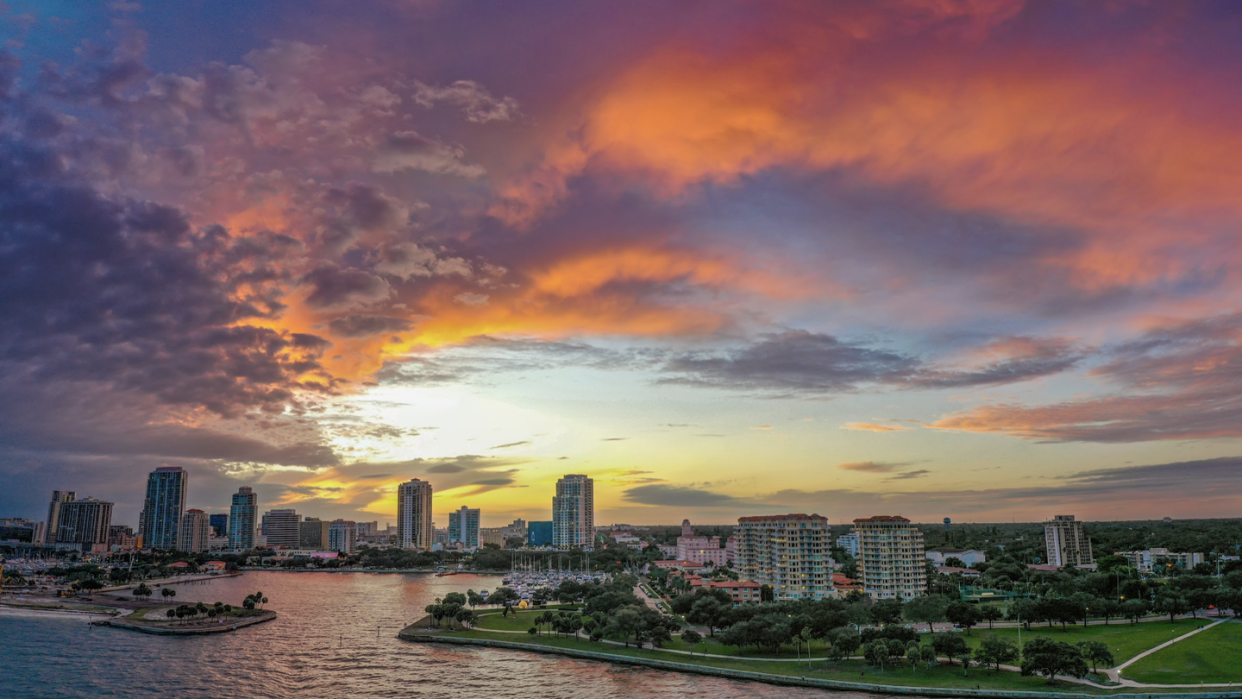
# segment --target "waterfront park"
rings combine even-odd
[[[706,628],[670,611],[666,602],[647,597],[643,606],[600,611],[608,604],[546,604],[486,605],[435,618],[438,605],[428,606],[428,615],[400,632],[407,641],[477,645],[521,651],[562,654],[587,659],[788,684],[839,688],[855,684],[859,690],[910,693],[915,687],[934,692],[1030,692],[1093,695],[1209,694],[1242,696],[1242,621],[1222,610],[1140,616],[1132,619],[1093,619],[1029,624],[1003,621],[960,627],[949,623],[919,624],[905,617],[888,625],[859,628],[847,625],[821,636],[808,628],[785,643],[763,640],[761,629],[749,640],[733,629]]]

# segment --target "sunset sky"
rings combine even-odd
[[[878,514],[962,521],[1240,516],[1242,485],[1242,3],[988,0],[607,2],[291,1],[287,2],[5,1],[0,31],[0,515],[43,518],[52,488],[116,501],[114,522],[136,525],[147,472],[165,464],[190,470],[189,506],[220,513],[239,485],[255,485],[262,509],[293,507],[306,516],[394,521],[396,483],[416,477],[433,482],[437,524],[460,505],[483,508],[483,526],[549,518],[554,480],[568,472],[596,478],[597,523],[727,523],[749,514],[807,511],[841,521]]]

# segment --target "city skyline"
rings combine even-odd
[[[466,507],[482,511],[482,527],[556,519],[549,501],[565,474],[582,474],[595,484],[593,523],[722,523],[779,512],[819,512],[834,524],[883,514],[927,522],[1043,521],[1067,511],[1084,521],[1237,516],[1242,490],[1242,140],[1236,124],[1242,109],[1242,16],[1233,4],[900,1],[901,13],[866,2],[530,4],[388,2],[348,8],[328,0],[208,3],[49,3],[9,0],[0,14],[0,269],[0,417],[0,514],[49,520],[49,494],[66,488],[112,504],[111,520],[143,530],[144,500],[159,501],[162,541],[172,541],[186,506],[224,515],[241,487],[254,489],[243,516],[289,508],[330,521],[398,521],[398,487],[414,478],[434,484],[434,521]],[[170,499],[142,485],[160,469],[192,475],[194,492]]]

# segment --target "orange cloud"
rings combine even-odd
[[[927,41],[918,63],[870,61],[869,44],[843,38],[837,25],[820,30],[780,26],[781,43],[755,42],[724,55],[679,47],[660,50],[621,73],[586,109],[582,126],[568,142],[554,146],[530,180],[511,185],[507,196],[526,203],[525,218],[564,195],[566,180],[593,168],[634,173],[656,192],[671,198],[700,183],[726,184],[774,167],[817,172],[847,168],[875,184],[918,187],[952,209],[987,212],[1033,225],[1075,228],[1088,234],[1081,247],[1049,255],[1037,263],[1068,270],[1084,288],[1148,282],[1187,273],[1204,261],[1168,254],[1169,245],[1186,247],[1213,240],[1193,224],[1213,224],[1242,215],[1242,133],[1231,123],[1187,106],[1196,97],[1177,85],[1153,84],[1140,78],[1159,58],[1138,57],[1122,66],[1086,70],[1059,57],[1006,53],[985,64],[975,54],[922,38],[886,35],[884,41]]]
[[[842,426],[842,429],[863,431],[882,432],[892,432],[905,431],[911,428],[906,426],[897,424],[886,424],[866,422],[851,422]]]

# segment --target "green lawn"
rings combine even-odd
[[[1029,630],[1021,630],[1023,644],[1036,636],[1044,636],[1054,640],[1075,643],[1090,640],[1097,640],[1107,642],[1118,665],[1144,651],[1210,623],[1206,618],[1195,619],[1179,619],[1172,624],[1167,621],[1155,621],[1136,624],[1124,623],[1097,624],[1069,626],[1063,631],[1060,626],[1035,625]],[[1018,642],[1018,629],[1014,627],[998,628],[990,631],[985,627],[975,627],[970,636],[965,636],[969,645],[976,648],[985,637],[992,634]]]
[[[1147,683],[1193,683],[1202,681],[1207,683],[1242,682],[1242,622],[1229,621],[1143,658],[1121,672],[1124,678]]]
[[[556,611],[564,607],[564,605],[550,605],[540,609],[518,611],[511,613],[506,617],[502,616],[502,611],[498,609],[479,612],[477,627],[482,628],[509,631],[526,631],[534,625],[533,619],[547,611]]]
[[[568,638],[518,636],[477,631],[454,633],[454,635],[577,649],[620,655],[649,658],[707,666],[791,676],[894,685],[974,688],[980,686],[987,689],[1010,690],[1043,690],[1070,691],[1094,694],[1109,694],[1107,690],[1059,681],[1051,686],[1043,678],[1025,677],[1013,672],[997,672],[972,668],[966,678],[960,665],[941,665],[930,670],[920,666],[915,672],[907,665],[882,672],[859,661],[846,661],[838,664],[820,660],[813,662],[810,669],[806,663],[798,663],[706,658],[631,648]]]

